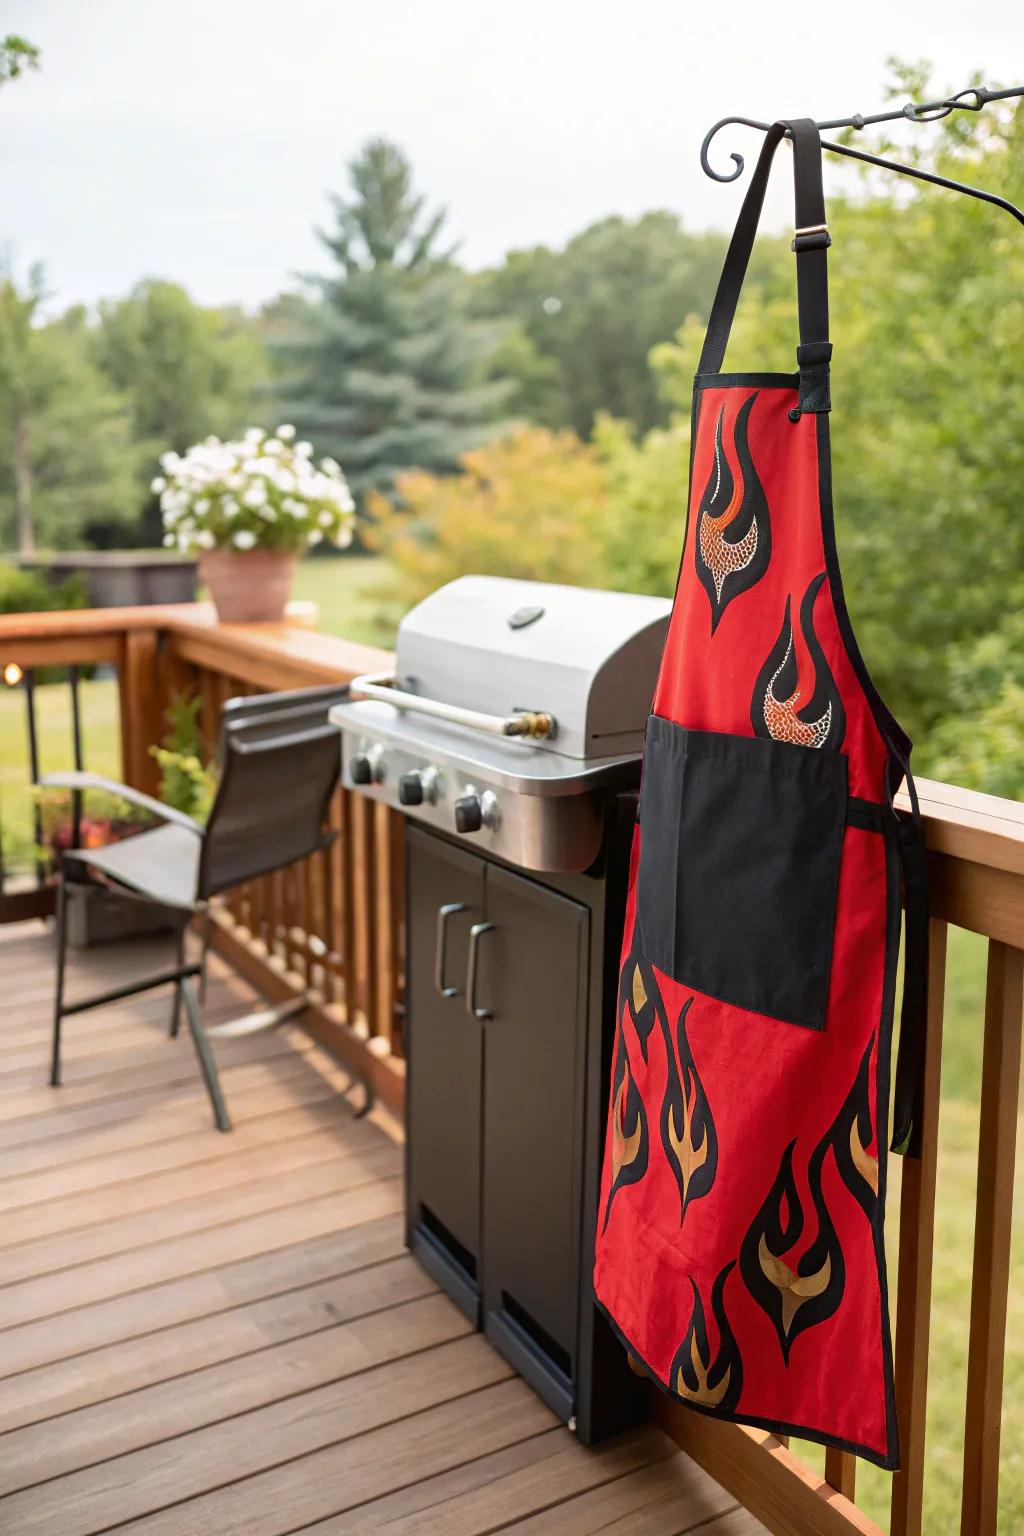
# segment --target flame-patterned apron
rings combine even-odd
[[[810,120],[792,120],[770,130],[728,251],[695,384],[688,521],[675,601],[646,739],[638,821],[633,841],[595,1262],[596,1296],[624,1344],[662,1388],[698,1411],[847,1449],[891,1469],[898,1460],[883,1234],[891,1031],[900,925],[900,853],[907,901],[907,967],[892,1146],[916,1151],[922,1062],[925,917],[920,819],[908,767],[910,743],[872,685],[853,636],[839,578],[830,487],[827,245],[819,134]],[[775,150],[787,129],[794,143],[799,342],[795,375],[720,372]],[[892,796],[906,774],[915,810],[898,816]]]

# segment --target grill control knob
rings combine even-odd
[[[361,785],[367,785],[373,782],[373,767],[368,756],[364,754],[360,754],[353,757],[350,761],[350,776],[352,784]]]
[[[465,834],[478,832],[483,824],[483,814],[480,797],[476,794],[468,794],[456,800],[454,806],[455,825],[458,832]]]
[[[417,806],[422,804],[424,799],[424,787],[421,775],[418,771],[412,771],[401,775],[398,782],[398,795],[400,803],[405,806]]]
[[[442,788],[440,771],[433,765],[428,765],[422,769],[409,771],[400,775],[398,782],[398,801],[404,806],[420,806],[425,802],[436,803]]]
[[[497,798],[491,790],[477,791],[474,786],[467,784],[465,794],[454,802],[455,828],[461,833],[477,833],[485,826],[494,833],[499,829],[502,820],[500,807]]]
[[[379,744],[375,744],[365,751],[354,754],[349,761],[349,777],[352,784],[359,786],[366,786],[383,780],[385,771],[384,755]]]

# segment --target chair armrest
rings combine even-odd
[[[60,788],[75,791],[101,790],[115,795],[131,804],[145,809],[162,820],[193,832],[198,836],[203,836],[203,827],[187,814],[166,805],[143,792],[91,772],[79,771],[67,771],[44,775],[39,781],[39,786],[46,788]]]

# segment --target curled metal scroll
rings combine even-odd
[[[948,97],[929,103],[907,103],[898,109],[870,115],[856,114],[848,117],[819,122],[816,126],[821,130],[849,127],[859,130],[879,123],[904,119],[920,124],[934,122],[946,117],[956,110],[980,112],[989,102],[1024,96],[1024,86],[1003,90],[990,90],[983,86],[974,86]],[[705,136],[700,149],[701,168],[708,177],[720,183],[732,183],[741,176],[745,168],[745,157],[737,152],[729,153],[734,167],[730,173],[717,171],[710,163],[709,152],[713,140],[722,129],[732,125],[746,126],[766,133],[771,124],[746,117],[730,116],[717,121]],[[892,162],[883,162],[873,159],[871,163],[883,164],[889,169],[903,169]],[[825,148],[843,152],[839,145],[825,144]],[[853,157],[869,160],[869,156],[859,153]],[[940,180],[942,185],[953,185]]]

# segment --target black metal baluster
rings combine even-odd
[[[26,668],[23,675],[23,683],[26,700],[30,777],[34,792],[37,788],[39,779],[39,759],[37,731],[34,669]],[[42,814],[38,794],[33,792],[33,821],[35,852],[35,863],[37,886],[41,887],[45,882],[45,870],[40,850],[42,845]]]
[[[73,664],[69,668],[69,680],[71,704],[74,769],[80,773],[84,768],[83,758],[80,709],[79,668]],[[75,789],[72,793],[72,839],[71,846],[76,849],[81,846],[82,792]]]

